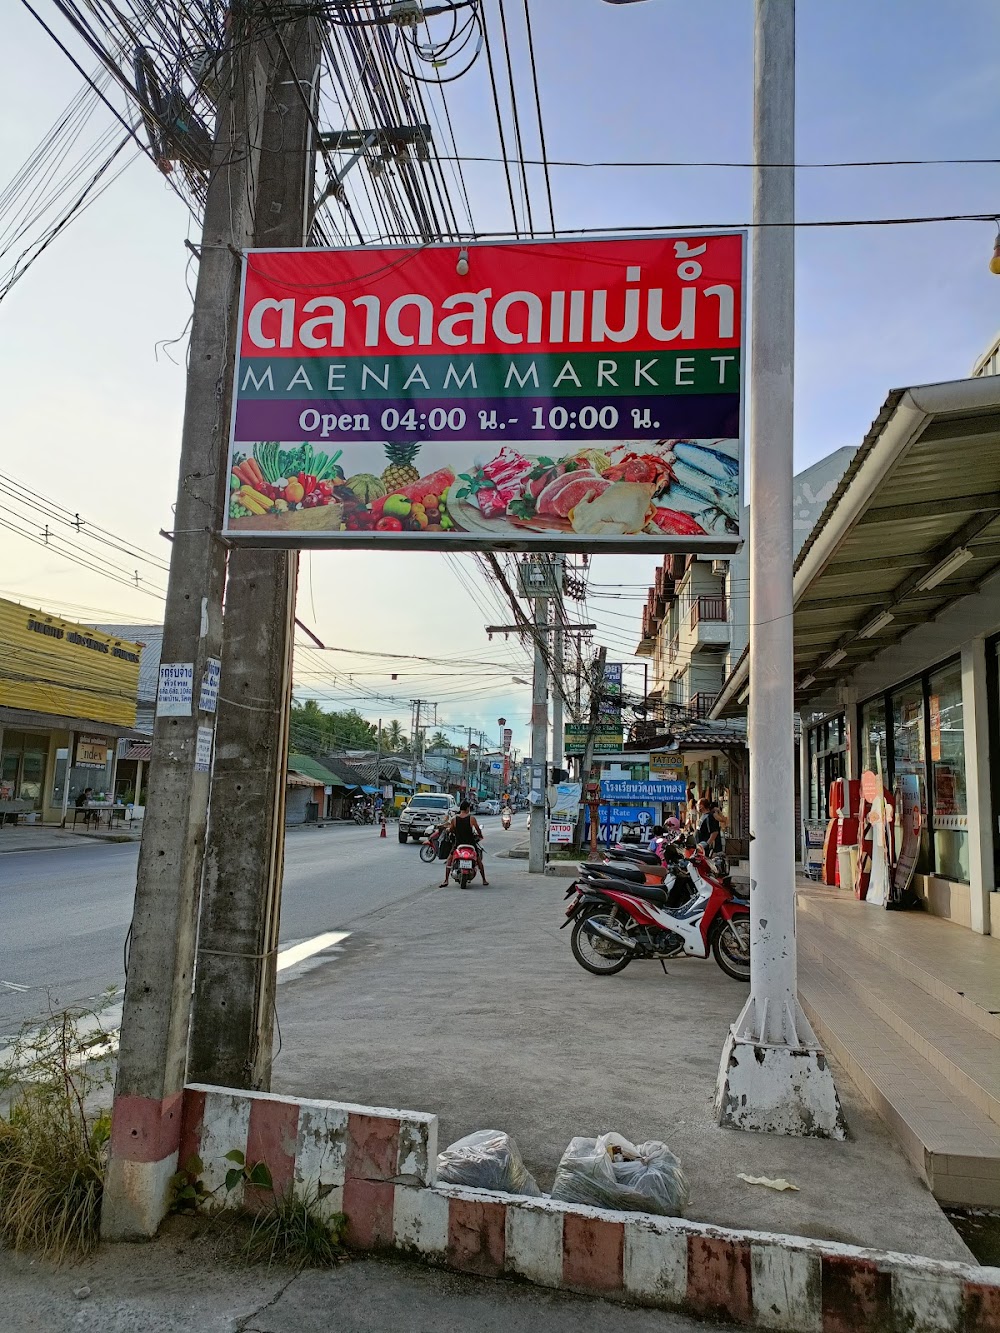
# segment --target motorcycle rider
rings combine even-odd
[[[478,868],[484,886],[488,886],[483,863],[480,843],[484,836],[476,818],[471,812],[469,800],[465,800],[461,804],[458,814],[452,817],[446,828],[452,839],[452,849],[447,859],[445,880],[439,887],[447,887],[450,879],[450,872],[456,850],[459,845],[467,845],[475,848]]]

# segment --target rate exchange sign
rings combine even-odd
[[[736,232],[593,241],[469,245],[467,275],[458,275],[459,247],[253,251],[245,258],[232,423],[228,536],[284,546],[345,544],[460,549],[501,544],[507,549],[732,551],[739,540],[743,236]]]

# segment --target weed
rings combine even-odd
[[[201,1178],[204,1168],[201,1158],[193,1154],[171,1178],[169,1183],[168,1212],[185,1214],[197,1213],[204,1203],[212,1197],[212,1191],[208,1190]]]
[[[275,1197],[271,1206],[253,1218],[245,1253],[250,1262],[285,1265],[295,1268],[330,1266],[344,1255],[339,1243],[347,1220],[341,1212],[324,1219],[317,1209],[318,1198],[313,1194],[301,1194],[292,1189],[280,1197]]]
[[[68,1010],[53,1014],[40,1029],[20,1033],[6,1067],[0,1068],[0,1092],[7,1106],[0,1118],[0,1240],[15,1250],[32,1249],[59,1260],[89,1251],[98,1241],[101,1202],[111,1124],[110,1113],[92,1105],[108,1082],[106,1069],[99,1059],[106,1049],[106,1036],[88,1012]]]

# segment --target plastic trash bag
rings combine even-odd
[[[662,1142],[650,1141],[637,1146],[614,1132],[595,1138],[573,1138],[565,1151],[557,1169],[551,1197],[564,1202],[624,1211],[643,1212],[668,1216],[681,1216],[688,1202],[688,1186],[679,1161]]]
[[[499,1130],[481,1130],[473,1133],[451,1144],[438,1156],[438,1182],[535,1197],[542,1195],[539,1187],[525,1165],[513,1137]]]

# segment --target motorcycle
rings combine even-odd
[[[429,864],[438,859],[446,859],[450,851],[450,838],[446,836],[447,826],[442,824],[435,827],[421,840],[419,856],[422,861]]]
[[[466,889],[475,877],[478,867],[478,862],[476,848],[467,844],[461,844],[455,850],[449,873],[451,877],[458,881],[460,888]]]
[[[579,965],[596,975],[607,976],[621,971],[634,959],[657,959],[666,973],[665,959],[684,955],[706,959],[711,953],[720,968],[735,981],[750,982],[750,904],[725,885],[700,848],[689,851],[685,857],[685,870],[669,868],[661,886],[645,883],[646,867],[630,869],[622,865],[617,875],[609,864],[606,873],[593,873],[591,866],[584,866],[581,878],[570,886],[565,897],[570,900],[561,929],[572,924],[571,949]]]
[[[352,811],[352,816],[356,825],[361,826],[374,823],[375,816],[373,810],[369,807],[362,804],[357,804]]]
[[[503,830],[506,831],[510,829],[512,820],[512,814],[509,807],[504,807],[501,813],[501,822]]]

